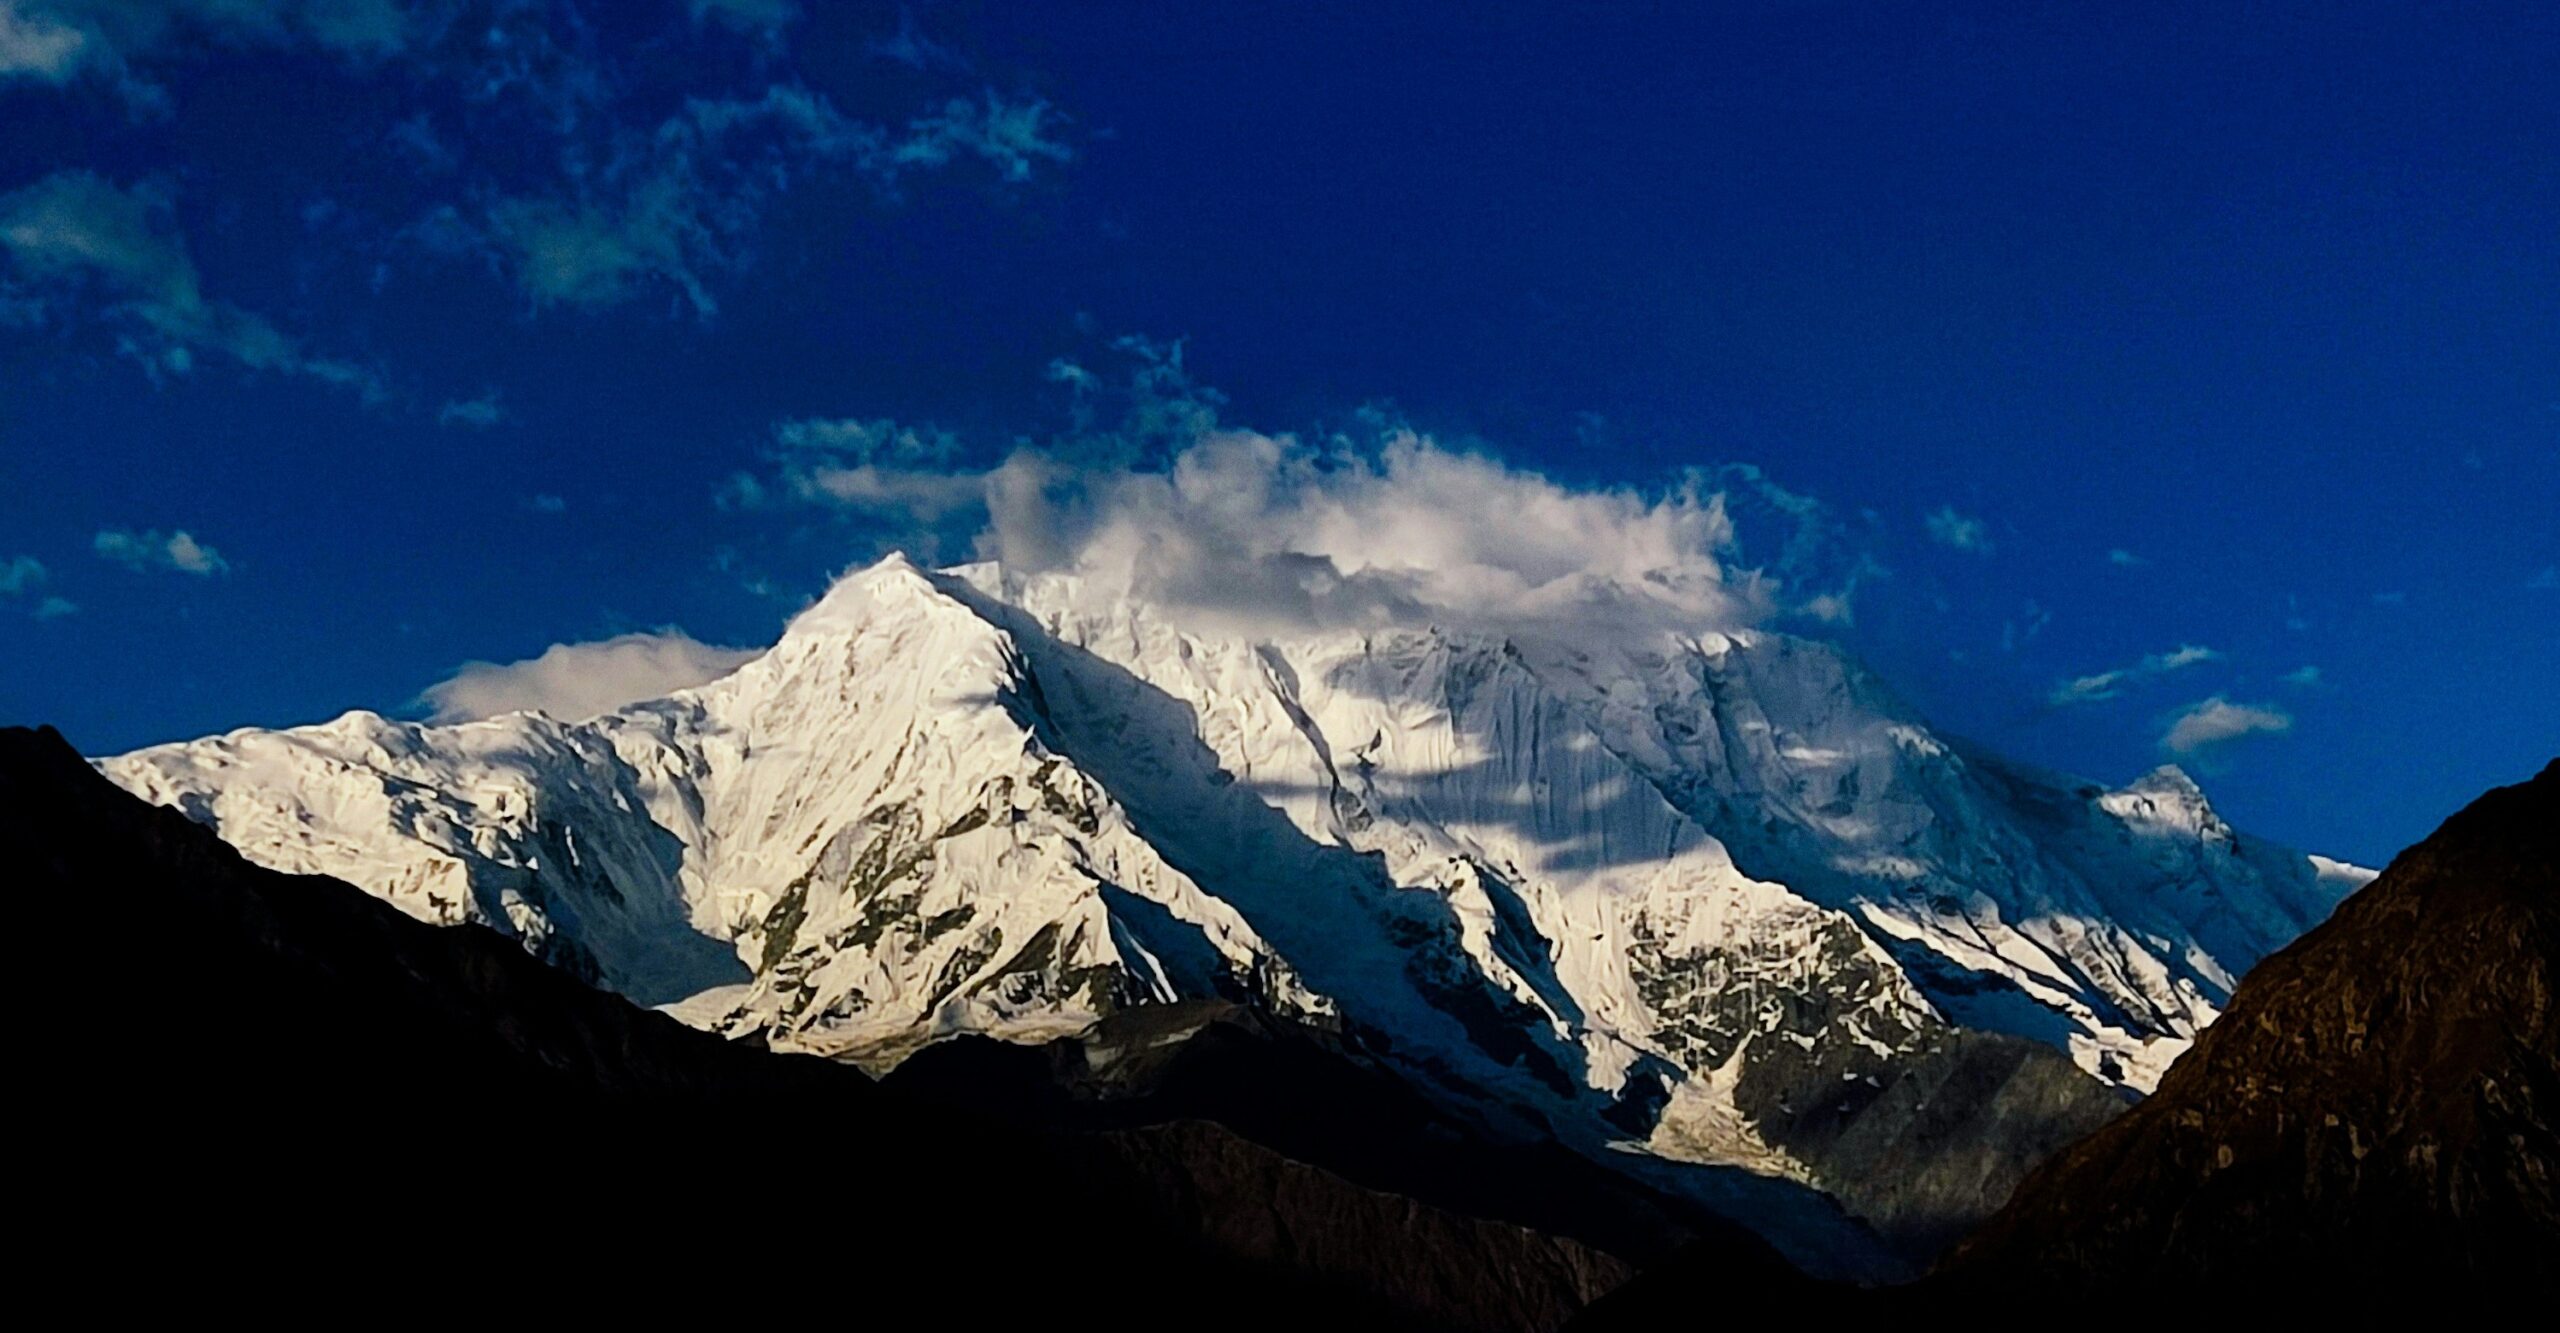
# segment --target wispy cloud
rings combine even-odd
[[[207,577],[228,572],[230,566],[218,550],[183,529],[165,534],[158,530],[105,529],[96,534],[92,547],[98,556],[138,572],[162,570]]]
[[[796,20],[801,12],[797,0],[691,0],[690,9],[697,22],[714,21],[747,31],[769,30],[785,26]]]
[[[438,410],[437,422],[443,425],[457,425],[477,429],[486,429],[506,420],[506,413],[500,393],[494,387],[473,398],[446,401]]]
[[[2024,605],[2018,618],[2004,621],[2001,638],[2001,648],[2004,653],[2014,652],[2038,638],[2053,621],[2053,612],[2030,598]]]
[[[45,566],[32,556],[21,555],[0,562],[0,596],[21,596],[40,588],[49,576]]]
[[[2324,683],[2324,676],[2321,668],[2315,665],[2305,665],[2285,674],[2281,679],[2286,684],[2301,688],[2316,688]]]
[[[406,49],[417,27],[396,0],[0,0],[0,82],[20,80],[61,86],[82,78],[98,78],[118,90],[137,117],[167,110],[168,94],[140,71],[137,64],[178,45],[181,37],[223,46],[306,47],[357,61],[374,61]]]
[[[48,11],[39,0],[0,0],[0,79],[23,79],[59,84],[72,78],[89,58],[92,38],[85,30]]]
[[[324,52],[360,69],[396,56],[404,79],[452,94],[369,131],[413,167],[417,211],[404,222],[349,222],[378,229],[376,241],[491,265],[541,311],[662,300],[700,319],[718,312],[722,276],[747,267],[774,201],[825,177],[865,181],[889,203],[911,179],[973,167],[1001,183],[1019,183],[1075,157],[1061,113],[1045,100],[962,83],[963,62],[938,69],[939,92],[902,115],[852,117],[789,71],[785,33],[804,12],[798,0],[697,0],[644,28],[619,31],[583,20],[572,7],[528,4],[408,6],[393,0],[0,0],[0,79],[65,86],[94,74],[163,111],[168,98],[139,71],[150,62],[252,47]],[[354,362],[311,355],[262,315],[204,297],[160,185],[115,186],[87,173],[68,172],[8,199],[16,263],[54,289],[84,279],[132,326],[124,348],[156,375],[183,374],[209,349],[248,364],[345,384],[380,398],[379,376]],[[0,324],[29,324],[47,308],[0,288]],[[935,50],[906,21],[904,54]],[[670,41],[701,47],[700,58],[668,59]],[[469,410],[440,420],[475,425]]]
[[[2210,648],[2189,644],[2167,652],[2148,655],[2132,665],[2076,678],[2056,687],[2048,696],[2049,703],[2060,706],[2114,699],[2134,685],[2193,666],[2218,660],[2221,655]]]
[[[54,619],[77,612],[77,605],[65,598],[41,593],[51,576],[47,567],[33,556],[21,555],[0,561],[0,596],[10,599],[35,598],[36,604],[32,613],[39,620]]]
[[[716,497],[725,509],[755,509],[788,502],[827,503],[881,514],[911,516],[931,525],[950,513],[982,503],[985,492],[982,476],[952,469],[961,447],[957,438],[939,429],[904,426],[889,420],[845,419],[794,420],[776,426],[770,479],[743,472],[734,475]]]
[[[1039,164],[1071,161],[1074,151],[1054,134],[1059,117],[1045,101],[1006,99],[991,90],[974,99],[956,99],[896,130],[847,117],[827,97],[795,84],[775,84],[754,98],[693,99],[646,137],[628,136],[616,144],[601,173],[580,177],[567,193],[502,197],[485,210],[485,235],[536,306],[606,306],[628,301],[661,283],[699,317],[719,309],[710,277],[743,264],[746,244],[776,192],[814,174],[846,169],[892,191],[907,174],[976,160],[1010,183],[1028,180]]]
[[[374,373],[351,362],[311,356],[264,317],[205,296],[199,274],[173,223],[170,192],[155,182],[123,188],[91,172],[60,172],[0,198],[0,245],[26,280],[65,298],[87,287],[104,299],[104,313],[126,329],[119,346],[155,373],[188,374],[199,352],[218,352],[246,367],[304,376],[380,398],[383,388]]]
[[[1926,531],[1932,540],[1956,550],[1987,555],[1993,548],[1986,524],[1980,519],[1961,514],[1951,506],[1942,506],[1925,517]]]
[[[2545,567],[2529,579],[2525,585],[2528,590],[2545,591],[2560,589],[2560,564]]]
[[[2285,733],[2293,727],[2293,719],[2287,712],[2270,705],[2239,704],[2217,695],[2188,706],[2175,714],[2160,742],[2161,748],[2181,756],[2192,756],[2248,736]]]
[[[716,679],[759,655],[759,650],[707,645],[672,627],[652,633],[629,633],[598,641],[555,644],[538,656],[503,664],[479,661],[463,664],[452,676],[422,691],[421,699],[438,722],[473,720],[515,711],[540,711],[565,721],[587,718],[633,702],[656,698]]]
[[[2107,553],[2107,560],[2111,565],[2121,568],[2133,568],[2145,566],[2151,563],[2148,559],[2123,548],[2114,548]]]

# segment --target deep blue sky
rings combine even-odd
[[[2560,259],[2560,9],[2547,4],[1987,5],[1775,3],[1600,13],[1569,6],[911,6],[844,7],[765,25],[773,6],[425,7],[370,33],[319,29],[286,0],[269,25],[90,25],[54,0],[15,0],[19,32],[72,32],[78,53],[0,40],[0,243],[0,404],[0,720],[54,722],[90,752],[367,706],[401,712],[460,663],[674,624],[711,643],[759,644],[831,571],[891,541],[877,526],[714,504],[724,478],[761,467],[781,420],[841,416],[937,423],[981,451],[1060,430],[1070,402],[1043,371],[1058,357],[1101,368],[1121,335],[1183,340],[1191,377],[1225,394],[1224,420],[1271,431],[1325,429],[1370,405],[1578,486],[1664,486],[1684,468],[1746,462],[1837,516],[1833,562],[1873,561],[1843,636],[1940,723],[2031,761],[2119,781],[2161,761],[2174,713],[2213,697],[2291,724],[2187,756],[2235,823],[2307,847],[2377,863],[2487,784],[2521,779],[2560,749]],[[826,99],[834,140],[768,119],[668,147],[690,104],[751,105],[775,88]],[[2187,644],[2214,659],[2120,678],[2110,697],[2056,706],[2057,688]],[[544,220],[629,262],[564,271],[528,238]],[[1032,127],[1008,139],[987,126],[1036,105]],[[168,552],[181,529],[221,562]]]

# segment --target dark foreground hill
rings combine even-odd
[[[2033,1173],[2003,1211],[1958,1248],[1943,1267],[1949,1280],[1967,1284],[2155,1282],[2236,1290],[2302,1282],[2330,1294],[2395,1291],[2416,1282],[2471,1289],[2560,1285],[2560,931],[2560,761],[2529,782],[2488,793],[2402,857],[2322,926],[2262,963],[2239,986],[2228,1011],[2170,1071],[2154,1097]]]
[[[829,1323],[1074,1324],[1108,1316],[1144,1326],[1548,1328],[1631,1271],[1595,1247],[1355,1185],[1199,1120],[1076,1134],[1000,1123],[884,1090],[848,1067],[725,1042],[577,983],[491,931],[424,925],[338,881],[252,867],[203,827],[116,790],[52,731],[0,730],[0,855],[26,920],[49,923],[18,948],[31,963],[20,1099],[32,1114],[17,1202],[47,1237],[34,1269],[101,1309],[180,1300],[202,1307],[415,1312],[438,1305],[676,1316],[710,1308],[762,1322],[823,1312]]]
[[[2304,938],[2263,962],[2239,984],[2228,1011],[2168,1073],[2155,1095],[2032,1172],[2005,1209],[1954,1248],[1928,1281],[1870,1293],[1829,1288],[1804,1305],[1864,1313],[1969,1312],[2025,1301],[2028,1309],[2101,1300],[2135,1310],[2282,1312],[2290,1317],[2438,1313],[2560,1293],[2560,999],[2560,761],[2529,782],[2492,791],[2452,818]],[[1577,1317],[1576,1329],[1650,1329],[1686,1326],[1717,1284],[1676,1261],[1652,1269]]]

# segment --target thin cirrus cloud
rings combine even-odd
[[[437,420],[440,425],[457,425],[475,429],[487,429],[505,421],[507,414],[498,390],[491,389],[474,398],[447,401],[437,411]]]
[[[2293,717],[2275,706],[2235,703],[2218,694],[2185,707],[2173,715],[2160,743],[2161,748],[2178,756],[2195,756],[2249,736],[2281,734],[2292,730]]]
[[[96,534],[92,547],[97,556],[137,572],[164,571],[207,577],[229,572],[230,565],[218,550],[182,529],[165,534],[158,530],[105,529]]]
[[[1977,554],[1988,554],[1993,549],[1987,526],[1983,520],[1961,514],[1951,506],[1942,506],[1925,517],[1926,532],[1934,542],[1959,551]]]
[[[717,22],[746,31],[770,30],[788,25],[799,17],[800,8],[796,0],[691,0],[690,10],[697,22]]]
[[[29,594],[40,588],[48,578],[47,568],[32,556],[21,555],[0,562],[0,596],[19,596]]]
[[[2124,548],[2113,548],[2107,554],[2108,563],[2119,568],[2136,568],[2148,565],[2150,561],[2146,558]]]
[[[40,620],[52,620],[75,613],[78,605],[63,597],[45,594],[43,590],[50,578],[50,570],[33,556],[21,555],[0,561],[0,598],[15,600],[23,598],[34,599],[33,615]]]
[[[416,31],[410,15],[394,0],[63,0],[0,0],[0,83],[19,81],[64,86],[85,78],[98,78],[116,90],[136,117],[167,112],[168,95],[139,71],[136,64],[192,38],[233,47],[310,47],[366,62],[402,52]]]
[[[644,147],[616,154],[600,177],[568,192],[502,197],[476,226],[454,211],[440,224],[449,244],[476,244],[496,254],[536,307],[618,305],[658,288],[670,291],[696,316],[708,318],[719,310],[712,275],[743,266],[745,246],[777,188],[806,177],[845,170],[892,191],[909,174],[977,161],[1007,183],[1027,182],[1041,165],[1071,162],[1074,150],[1054,134],[1060,116],[1045,101],[1007,99],[989,89],[976,98],[955,98],[895,129],[849,118],[821,94],[794,84],[774,84],[754,98],[692,99],[646,138]]]
[[[17,272],[37,289],[64,299],[86,287],[104,299],[106,316],[122,327],[119,347],[155,374],[188,374],[200,353],[219,353],[245,367],[302,376],[356,390],[372,401],[383,395],[380,381],[371,371],[347,361],[312,356],[264,317],[205,295],[198,270],[174,227],[172,194],[153,181],[125,187],[85,170],[68,170],[0,197],[0,244]]]
[[[457,722],[533,710],[564,720],[582,719],[715,680],[760,655],[760,650],[706,645],[672,626],[656,632],[632,632],[597,641],[554,644],[538,656],[507,663],[470,662],[420,694],[434,722]]]
[[[752,60],[666,62],[657,52],[669,33],[610,39],[547,6],[499,6],[471,20],[390,0],[0,0],[0,87],[23,81],[69,89],[95,76],[122,90],[136,110],[175,111],[142,69],[161,58],[199,60],[252,50],[297,50],[336,56],[353,77],[370,78],[395,54],[403,78],[451,96],[372,132],[404,162],[422,201],[410,220],[384,219],[366,243],[490,265],[523,293],[532,309],[600,308],[659,297],[700,319],[717,313],[719,278],[747,266],[766,212],[777,197],[828,175],[850,176],[893,198],[908,179],[974,164],[999,182],[1018,183],[1076,156],[1050,103],[986,88],[926,100],[904,117],[857,120],[788,72],[784,32],[801,13],[792,0],[700,0],[668,17],[695,42],[753,46]],[[356,389],[372,404],[391,397],[379,373],[353,361],[316,354],[257,311],[207,296],[164,184],[66,169],[0,200],[0,327],[28,327],[77,311],[116,326],[118,348],[157,378],[191,373],[207,356]],[[436,412],[440,423],[477,427],[500,419],[494,400],[457,400]]]
[[[2211,648],[2188,644],[2167,652],[2147,655],[2132,665],[2079,677],[2057,686],[2048,696],[2048,703],[2058,706],[2101,701],[2120,697],[2129,687],[2194,666],[2218,660],[2222,656]]]

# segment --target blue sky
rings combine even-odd
[[[2309,848],[2376,862],[2485,786],[2530,774],[2560,738],[2560,12],[2549,6],[1761,4],[1599,12],[1560,6],[798,6],[783,0],[597,5],[0,0],[0,719],[54,722],[91,752],[365,706],[415,716],[483,707],[508,677],[461,668],[605,642],[552,660],[682,676],[762,641],[835,570],[900,544],[963,559],[998,528],[984,497],[1030,457],[1089,508],[1165,471],[1204,423],[1375,451],[1394,429],[1501,461],[1494,482],[1617,499],[1597,549],[1696,536],[1662,507],[1724,495],[1735,545],[1714,566],[1765,571],[1767,624],[1844,639],[1941,724],[2031,761],[2118,781],[2171,757],[2197,770],[2235,823]]]

